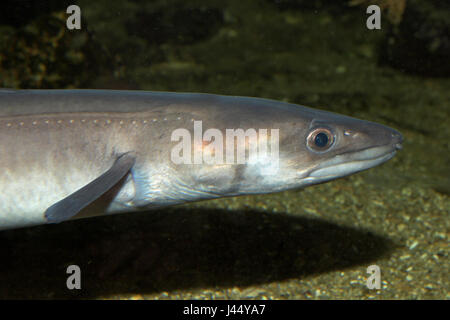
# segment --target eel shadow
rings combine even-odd
[[[127,293],[152,293],[181,289],[221,286],[244,286],[303,277],[368,263],[389,254],[395,246],[389,239],[382,238],[367,231],[344,227],[315,219],[254,211],[230,211],[226,210],[173,207],[165,210],[93,218],[18,230],[0,232],[0,298],[39,299],[91,298],[102,296],[114,296]],[[82,273],[82,290],[68,290],[66,286],[67,275],[66,268],[70,265],[78,265]]]

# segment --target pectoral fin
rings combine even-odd
[[[58,223],[69,219],[74,216],[85,207],[97,199],[109,190],[125,176],[133,166],[135,162],[135,158],[131,153],[127,153],[120,156],[115,162],[110,169],[88,184],[62,200],[49,207],[45,212],[45,217],[48,223]]]

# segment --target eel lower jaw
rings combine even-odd
[[[377,166],[389,160],[396,154],[396,150],[401,148],[400,144],[397,145],[381,146],[370,148],[355,152],[338,155],[333,158],[322,163],[311,171],[310,172],[307,179],[314,183],[315,182],[322,182],[346,176],[358,172]]]

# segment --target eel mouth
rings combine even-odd
[[[348,153],[338,155],[329,160],[325,161],[310,171],[308,177],[316,182],[321,182],[342,177],[374,167],[387,161],[395,155],[397,150],[401,149],[401,143],[395,143],[395,144],[373,147]]]

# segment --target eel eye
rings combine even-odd
[[[309,134],[307,138],[307,146],[314,151],[325,151],[329,149],[333,144],[335,139],[334,140],[334,136],[330,130],[325,128],[317,128],[312,131]]]

